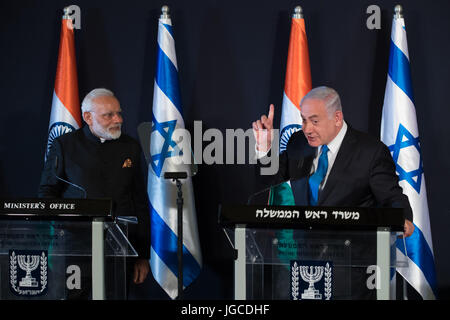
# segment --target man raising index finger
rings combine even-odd
[[[271,147],[271,143],[273,138],[272,129],[273,131],[274,104],[270,104],[268,116],[262,115],[260,119],[252,123],[254,136],[256,141],[256,150],[262,152],[267,152]]]

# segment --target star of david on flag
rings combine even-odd
[[[176,298],[178,294],[178,261],[177,254],[178,250],[177,219],[177,185],[171,180],[164,179],[163,173],[167,171],[176,172],[188,172],[188,178],[182,181],[183,205],[183,288],[189,286],[198,276],[202,267],[202,258],[198,233],[190,164],[186,164],[182,162],[183,151],[174,139],[177,129],[185,129],[178,80],[178,71],[171,19],[164,10],[159,20],[156,72],[155,76],[152,113],[152,129],[150,137],[150,161],[148,173],[148,185],[147,190],[150,202],[151,230],[151,253],[150,264],[152,273],[155,279],[172,299]]]
[[[419,135],[410,74],[410,64],[405,25],[402,14],[396,13],[393,19],[391,37],[389,65],[382,116],[381,129],[381,140],[389,147],[395,163],[400,185],[405,195],[407,195],[413,212],[413,223],[415,228],[412,235],[404,239],[397,240],[397,256],[402,260],[408,261],[408,266],[396,268],[398,272],[425,300],[437,298],[437,288],[432,241],[427,198]]]
[[[408,183],[420,194],[420,190],[423,172],[422,159],[420,147],[419,138],[413,136],[401,123],[398,130],[396,141],[395,140],[395,144],[389,146],[389,149],[392,153],[393,159],[396,165],[396,169],[399,177],[399,182],[404,180]],[[409,162],[418,169],[409,171],[401,166],[399,159],[402,149],[406,149],[410,147],[414,147],[418,154],[418,157],[412,156]]]
[[[152,136],[156,131],[164,140],[163,145],[160,153],[152,154],[150,163],[154,171],[159,178],[166,159],[175,156],[179,155],[183,155],[182,150],[178,146],[176,142],[172,140],[172,137],[178,121],[174,120],[159,123],[153,115],[152,130]]]

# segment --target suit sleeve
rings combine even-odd
[[[261,188],[269,187],[269,186],[278,184],[289,179],[288,172],[288,162],[287,151],[283,152],[278,156],[272,158],[272,150],[270,150],[268,154],[262,159],[258,159],[257,169],[258,171],[256,176],[260,178],[258,182]],[[266,175],[262,174],[262,169],[270,167],[273,163],[266,164],[262,164],[262,162],[268,162],[270,158],[272,162],[273,161],[278,161],[278,170],[272,175]]]
[[[395,164],[388,149],[384,144],[380,143],[380,144],[375,157],[372,163],[370,177],[370,187],[378,203],[385,207],[402,208],[404,209],[405,218],[411,221],[413,216],[409,201],[407,196],[403,194],[403,190],[400,186],[398,177],[396,173]]]
[[[274,175],[262,176],[259,171],[260,183],[265,186],[275,185],[288,180],[297,180],[309,175],[311,168],[312,162],[315,156],[316,148],[310,147],[303,133],[301,131],[293,134],[289,140],[285,151],[284,151],[277,157],[271,157],[271,152],[267,155],[274,161],[278,161],[278,171]],[[260,162],[258,163],[258,171],[263,167]]]
[[[60,180],[56,178],[55,173],[60,177],[63,172],[62,166],[63,160],[62,153],[62,149],[58,139],[55,139],[50,149],[49,154],[46,160],[42,174],[38,191],[38,198],[58,198],[62,196],[64,185]],[[58,164],[55,162],[58,161]]]

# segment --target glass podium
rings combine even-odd
[[[125,217],[112,218],[110,214],[110,202],[97,202],[93,205],[86,200],[50,200],[34,199],[32,200],[2,200],[0,214],[0,299],[28,300],[41,299],[53,300],[70,299],[91,299],[95,300],[112,299],[126,299],[126,257],[137,257],[136,251],[127,239],[128,224],[136,222],[131,218]],[[49,206],[56,203],[74,203],[70,212],[60,209],[50,212]],[[41,210],[23,204],[36,203],[41,202],[45,208]],[[23,203],[14,208],[10,204]],[[86,202],[90,209],[82,208]]]
[[[401,209],[308,207],[286,206],[282,207],[270,206],[221,206],[219,220],[232,246],[236,251],[235,272],[235,300],[301,300],[305,299],[336,300],[370,300],[374,299],[387,300],[396,298],[395,268],[407,266],[407,261],[399,258],[396,254],[398,242],[402,243],[402,213]]]

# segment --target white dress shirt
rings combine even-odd
[[[328,167],[326,175],[319,188],[321,191],[325,185],[336,158],[337,154],[339,150],[345,135],[347,131],[347,125],[345,121],[343,121],[343,125],[341,129],[334,139],[329,143],[327,145],[329,150],[327,154],[328,158]],[[320,154],[323,146],[319,146],[318,151],[315,158],[314,157],[313,164],[311,170],[311,174],[315,172],[317,167]]]

